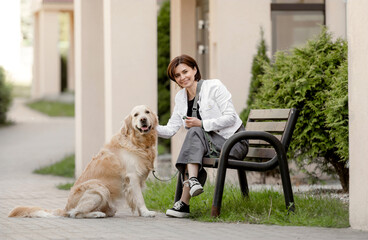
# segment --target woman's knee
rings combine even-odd
[[[203,131],[201,127],[192,127],[188,130],[187,135],[187,136],[200,135],[201,135]]]

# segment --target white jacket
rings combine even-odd
[[[237,113],[233,105],[230,92],[227,89],[218,79],[214,79],[210,80],[204,80],[200,91],[198,100],[199,108],[199,112],[202,119],[203,127],[206,132],[214,131],[226,139],[233,135],[238,129],[241,126],[242,122]],[[186,89],[182,89],[176,94],[175,101],[175,106],[172,114],[166,126],[159,125],[157,128],[158,136],[164,138],[169,138],[176,134],[180,127],[185,125],[185,121],[182,116],[186,116],[188,106],[187,103],[187,94]]]

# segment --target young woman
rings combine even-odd
[[[207,175],[202,165],[202,160],[204,156],[214,155],[219,153],[224,142],[236,132],[244,130],[244,127],[232,103],[231,95],[224,85],[218,79],[206,80],[201,80],[201,75],[196,61],[188,55],[182,55],[173,59],[168,66],[167,73],[170,79],[178,84],[182,89],[176,94],[174,110],[166,126],[157,126],[158,136],[164,138],[169,138],[176,134],[183,124],[188,131],[176,163],[176,167],[184,177],[184,184],[181,199],[174,204],[173,208],[167,210],[166,215],[174,217],[188,217],[190,212],[189,207],[190,198],[198,195],[203,192],[203,186],[206,180]],[[248,150],[248,145],[246,141],[235,145],[231,151],[230,156],[237,159],[244,158]],[[193,107],[196,95],[197,105]]]

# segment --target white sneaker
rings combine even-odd
[[[190,194],[192,197],[197,196],[204,192],[202,185],[201,185],[196,177],[191,177],[191,178],[185,181],[184,180],[184,184],[189,184],[190,190]]]

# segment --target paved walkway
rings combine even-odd
[[[368,239],[368,232],[363,232],[350,229],[336,229],[305,227],[290,227],[244,224],[204,223],[197,222],[187,219],[176,219],[168,218],[161,213],[155,218],[144,218],[133,215],[126,209],[120,209],[115,217],[104,219],[77,219],[61,218],[51,219],[7,218],[7,215],[12,208],[18,205],[31,205],[40,206],[51,209],[64,207],[69,192],[55,189],[55,185],[69,181],[64,178],[37,175],[30,173],[36,168],[58,161],[66,155],[74,152],[74,120],[70,118],[49,118],[25,108],[20,100],[16,100],[10,114],[11,118],[17,123],[11,126],[0,128],[0,239],[145,239],[153,240],[158,239],[272,239]]]

